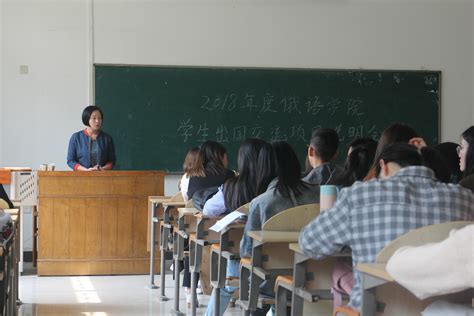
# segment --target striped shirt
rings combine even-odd
[[[354,286],[349,305],[355,308],[359,308],[361,303],[361,278],[355,267],[359,263],[373,263],[381,249],[397,237],[411,230],[428,225],[457,220],[472,220],[474,211],[474,193],[457,185],[441,183],[437,181],[431,169],[419,166],[404,167],[390,178],[383,180],[373,180],[366,182],[357,182],[352,186],[342,190],[334,207],[322,213],[302,230],[299,241],[301,247],[305,254],[313,258],[318,259],[339,252],[343,246],[350,246],[352,250],[354,274]]]

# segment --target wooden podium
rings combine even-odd
[[[38,275],[99,275],[122,274],[147,274],[149,270],[149,254],[147,250],[147,230],[148,196],[164,194],[164,171],[111,171],[95,172],[39,171],[38,176],[39,185],[38,204]],[[159,271],[159,252],[157,252],[155,271]]]

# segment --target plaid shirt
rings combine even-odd
[[[384,180],[372,180],[368,182],[357,182],[353,186],[342,190],[334,207],[322,213],[302,230],[299,241],[300,246],[306,255],[318,259],[339,252],[343,246],[350,246],[352,250],[354,277],[354,286],[349,305],[356,308],[360,308],[361,300],[361,278],[355,267],[359,262],[366,263],[373,263],[380,250],[397,237],[411,230],[428,225],[457,220],[472,220],[474,209],[474,193],[457,185],[440,183],[435,178],[432,170],[425,167],[411,166],[402,169],[393,176]]]

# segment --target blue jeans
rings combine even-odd
[[[231,286],[224,286],[226,287],[220,290],[220,309],[218,315],[222,316],[227,308],[229,304],[233,294],[236,291],[237,287]],[[226,273],[226,277],[239,277],[239,270],[240,260],[229,260],[227,264]],[[208,304],[207,309],[204,315],[207,316],[214,316],[215,290],[213,290],[211,296],[210,300]]]

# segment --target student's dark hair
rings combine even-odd
[[[314,131],[311,138],[310,144],[314,149],[316,154],[323,162],[327,162],[334,158],[334,157],[337,152],[338,147],[339,143],[339,137],[337,133],[334,129],[330,128],[319,128]]]
[[[227,180],[224,185],[224,198],[226,209],[232,211],[249,202],[257,195],[257,180],[260,176],[260,171],[258,167],[258,157],[260,150],[265,143],[265,140],[254,138],[249,138],[241,145],[238,154],[237,164],[238,164],[238,177],[233,177]]]
[[[423,165],[433,170],[436,178],[440,181],[445,183],[449,183],[451,178],[449,169],[446,163],[443,159],[441,155],[436,149],[429,147],[424,147],[420,149],[420,153],[423,161]]]
[[[371,138],[357,138],[353,140],[348,144],[348,148],[352,148],[352,150],[354,150],[360,147],[365,148],[370,151],[372,152],[373,150],[374,156],[378,142]]]
[[[386,163],[393,162],[398,164],[402,168],[409,166],[422,166],[422,158],[416,147],[407,143],[395,143],[386,147],[381,153],[376,163],[376,172],[377,178],[380,174],[381,168],[378,162],[379,160],[383,160]]]
[[[258,164],[259,175],[257,178],[257,186],[256,184],[257,195],[259,195],[266,191],[270,182],[277,177],[277,173],[275,157],[274,151],[272,145],[269,143],[265,143],[261,148],[259,152],[257,166]]]
[[[276,166],[278,181],[276,185],[276,190],[283,196],[287,198],[291,197],[291,192],[293,192],[295,197],[301,195],[306,187],[306,184],[301,179],[301,167],[296,154],[291,146],[286,141],[274,141],[272,145],[275,155]]]
[[[371,148],[360,146],[354,148],[348,156],[345,163],[343,172],[332,182],[343,187],[351,186],[355,181],[361,181],[365,178],[373,163],[374,158],[375,154],[375,145]]]
[[[465,162],[465,167],[464,174],[463,172],[464,177],[474,174],[474,126],[471,126],[462,133],[462,137],[468,144],[469,145],[466,153]]]
[[[459,161],[459,157],[456,149],[458,146],[458,144],[451,142],[444,142],[433,147],[440,153],[441,157],[444,161],[449,169],[450,175],[450,183],[457,183],[461,180],[462,176],[462,172],[460,170]]]
[[[102,110],[97,106],[91,105],[85,108],[82,113],[82,121],[85,126],[90,126],[89,124],[90,118],[93,112],[98,110],[101,115],[103,121],[104,117]]]
[[[196,162],[199,151],[199,147],[196,146],[189,149],[184,160],[183,165],[183,171],[184,173],[188,173],[192,168]]]
[[[192,176],[203,177],[223,174],[226,172],[226,168],[223,162],[225,155],[227,155],[227,151],[223,145],[215,141],[209,140],[201,145],[196,161],[194,165],[188,173],[190,177]]]
[[[380,138],[378,144],[375,155],[376,159],[375,164],[377,164],[380,159],[380,155],[385,149],[387,147],[392,144],[400,142],[403,143],[408,143],[410,139],[420,136],[417,133],[412,127],[402,123],[394,123],[385,129]]]

